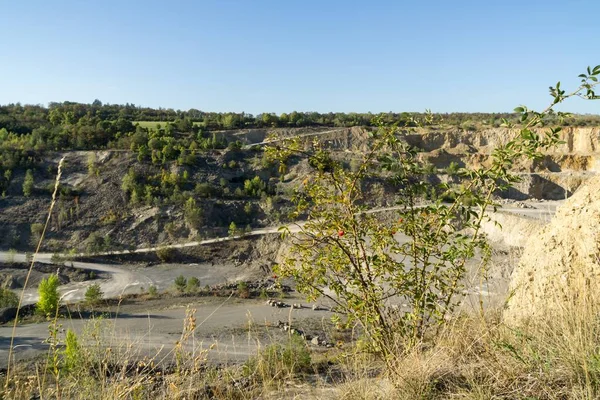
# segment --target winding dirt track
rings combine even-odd
[[[76,268],[89,269],[108,274],[110,278],[100,283],[102,289],[106,297],[117,297],[125,293],[138,291],[140,286],[147,287],[156,283],[154,279],[136,270],[124,268],[109,264],[82,262],[75,261],[66,263]],[[254,230],[243,235],[209,239],[169,245],[140,248],[132,250],[97,253],[96,256],[122,255],[134,253],[147,253],[154,252],[160,248],[170,248],[175,249],[198,246],[236,240],[247,237],[274,234],[279,233],[279,227],[269,227]],[[543,203],[533,203],[535,208],[525,208],[507,207],[500,210],[502,212],[543,220],[550,220],[560,202],[545,202]],[[89,283],[82,282],[68,284],[61,287],[61,293],[63,301],[75,301],[82,300],[86,289]],[[5,261],[11,260],[25,262],[25,254],[20,253],[14,254],[7,252],[0,252],[0,261]],[[37,302],[37,292],[32,289],[27,289],[24,298],[26,304]],[[40,253],[35,257],[35,261],[42,263],[51,263],[52,253]],[[368,213],[391,211],[399,209],[401,207],[388,207],[369,210]],[[299,232],[302,228],[302,223],[288,225],[291,232]],[[75,255],[83,258],[86,254],[79,254]]]

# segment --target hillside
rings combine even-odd
[[[0,249],[31,250],[47,212],[58,160],[65,157],[60,194],[44,246],[47,251],[65,252],[73,249],[79,252],[125,249],[195,240],[199,238],[226,236],[233,222],[239,231],[277,225],[286,221],[294,188],[310,174],[311,169],[305,160],[291,158],[287,172],[281,174],[277,166],[265,157],[262,143],[269,138],[297,138],[307,147],[316,137],[333,151],[338,158],[351,166],[368,147],[368,133],[372,128],[330,128],[251,129],[214,132],[228,147],[186,153],[171,161],[153,162],[151,158],[141,158],[137,152],[124,150],[54,151],[38,151],[26,167],[15,166],[4,188],[5,195],[0,199]],[[540,160],[515,164],[513,168],[521,174],[522,181],[508,193],[498,193],[502,197],[520,200],[531,198],[548,200],[563,199],[598,170],[600,128],[564,128],[561,134],[565,143]],[[454,167],[486,165],[495,146],[504,143],[516,134],[516,130],[497,128],[470,132],[459,129],[426,129],[406,131],[405,140],[419,150],[420,157],[431,165],[431,174],[425,178],[433,182],[453,180],[451,173]],[[384,181],[366,182],[370,208],[394,205],[394,188]],[[33,192],[24,197],[23,186],[27,169],[33,171]]]

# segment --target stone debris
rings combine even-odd
[[[282,330],[286,332],[290,332],[291,334],[299,336],[311,344],[316,346],[320,346],[330,348],[334,347],[334,344],[322,339],[318,335],[314,336],[307,334],[302,330],[292,327],[288,322],[278,321],[277,327]]]

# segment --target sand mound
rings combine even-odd
[[[528,240],[522,258],[511,279],[510,290],[515,293],[509,300],[505,314],[505,320],[509,322],[542,315],[546,315],[567,302],[581,297],[586,293],[596,291],[600,284],[600,175],[590,180],[559,208],[553,220]]]

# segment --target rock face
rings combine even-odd
[[[508,323],[548,314],[554,310],[588,294],[596,293],[600,284],[600,176],[594,176],[560,207],[552,221],[528,240],[522,257],[518,266],[513,273],[509,290],[514,294],[509,301],[503,317]]]

